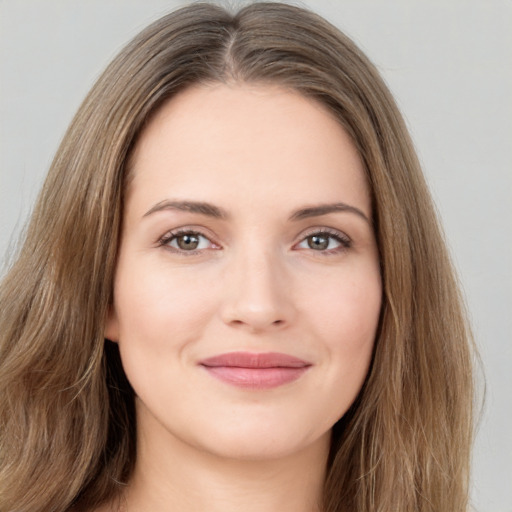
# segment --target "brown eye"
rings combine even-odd
[[[329,231],[319,230],[304,237],[300,243],[295,246],[298,249],[303,249],[312,250],[316,252],[327,254],[336,254],[350,248],[351,246],[351,240],[343,233],[338,231],[334,232]]]
[[[193,231],[179,232],[171,233],[162,238],[160,242],[161,245],[169,247],[179,252],[192,252],[198,250],[210,249],[216,247],[207,237],[199,233]]]
[[[199,245],[199,236],[192,234],[183,234],[185,235],[180,235],[176,237],[177,244],[180,249],[185,250],[196,250]]]
[[[307,237],[307,243],[309,248],[315,250],[323,250],[328,249],[331,236],[320,234],[316,234]]]

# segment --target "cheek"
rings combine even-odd
[[[184,365],[189,359],[190,348],[202,337],[211,312],[209,306],[212,301],[211,295],[207,295],[201,286],[191,286],[190,279],[181,280],[175,275],[173,280],[161,270],[153,272],[150,265],[142,269],[132,265],[127,272],[123,272],[124,268],[120,265],[118,269],[119,278],[116,283],[114,298],[119,327],[118,343],[122,364],[126,375],[136,394],[146,403],[156,410],[180,403],[181,394],[186,395],[185,387],[187,380],[182,373]]]
[[[169,376],[179,377],[183,364],[187,359],[188,349],[202,337],[206,326],[213,313],[214,296],[215,292],[212,287],[205,287],[199,277],[185,272],[177,272],[163,265],[149,264],[139,265],[127,260],[119,263],[114,293],[115,310],[119,328],[118,344],[125,373],[137,394],[146,398],[150,401],[159,400],[164,404],[168,400]]]
[[[329,391],[335,394],[335,399],[342,399],[341,409],[347,408],[356,396],[366,376],[371,359],[380,314],[382,293],[379,269],[371,267],[364,272],[350,272],[333,281],[326,288],[324,293],[313,302],[315,305],[310,317],[315,323],[318,338],[324,340],[324,348],[329,365],[326,371],[326,380],[332,387]]]
[[[360,269],[351,267],[326,282],[322,293],[315,292],[316,298],[312,303],[315,308],[314,314],[320,319],[319,325],[328,333],[328,338],[333,342],[333,348],[340,347],[357,350],[369,341],[373,344],[381,308],[382,293],[380,271],[373,265]]]
[[[127,267],[120,265],[115,290],[115,306],[120,328],[120,339],[139,339],[145,343],[168,343],[173,340],[181,340],[192,337],[196,333],[212,314],[211,308],[213,289],[203,285],[199,276],[187,273],[173,272],[164,268],[150,265],[141,268],[131,265],[129,272],[123,270]]]

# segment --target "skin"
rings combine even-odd
[[[323,106],[296,93],[268,85],[216,84],[191,87],[165,104],[142,133],[131,162],[133,177],[126,194],[125,215],[114,292],[114,303],[106,325],[106,337],[119,345],[124,369],[137,395],[138,454],[134,476],[124,497],[125,511],[160,510],[198,511],[317,511],[333,424],[348,410],[362,386],[370,363],[381,303],[381,282],[377,249],[371,222],[371,203],[362,163],[350,138]],[[241,388],[215,378],[199,364],[205,358],[234,351],[287,353],[311,364],[298,380],[268,389]],[[224,211],[224,218],[163,206],[164,201],[206,202]],[[340,202],[350,207],[340,210],[296,216],[298,210]]]

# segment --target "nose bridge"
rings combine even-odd
[[[291,298],[287,292],[288,282],[286,269],[278,250],[274,249],[269,243],[257,243],[253,240],[241,245],[232,256],[226,278],[227,279],[223,311],[224,321],[231,324],[244,325],[253,330],[259,330],[271,327],[282,326],[290,321],[293,309]]]

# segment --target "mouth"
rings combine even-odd
[[[203,360],[199,363],[211,376],[231,385],[244,388],[261,389],[271,389],[292,382],[300,378],[312,365],[311,363],[287,354],[277,353],[264,353],[232,352],[211,357]]]

